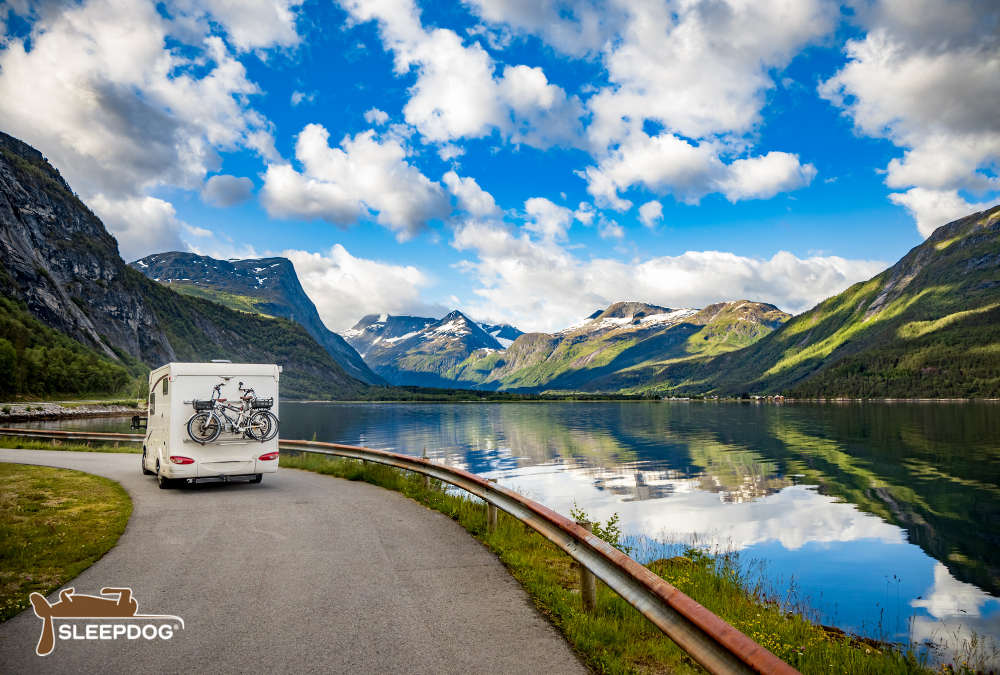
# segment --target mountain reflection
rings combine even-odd
[[[993,596],[1000,594],[1000,410],[992,403],[896,403],[790,404],[691,402],[647,402],[456,404],[283,403],[281,407],[282,436],[354,444],[430,457],[533,490],[533,497],[566,514],[574,502],[605,519],[618,510],[634,533],[726,531],[735,543],[746,546],[778,541],[788,551],[804,551],[813,543],[873,541],[885,546],[916,545],[958,583],[969,583]],[[799,575],[816,561],[788,562],[788,572]],[[128,422],[87,421],[78,423],[114,430]],[[865,570],[843,569],[837,578],[863,577]],[[932,608],[914,605],[915,610],[930,612]]]

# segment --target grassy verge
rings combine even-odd
[[[423,487],[423,476],[379,465],[363,466],[360,461],[309,454],[304,457],[282,454],[279,466],[301,469],[352,480],[359,480],[397,491],[452,518],[498,555],[514,577],[523,585],[539,609],[551,619],[594,671],[601,673],[691,673],[704,671],[636,610],[599,582],[596,612],[587,614],[581,608],[578,566],[568,555],[515,519],[501,512],[496,533],[487,532],[485,503],[442,491],[443,484],[433,480],[430,491]],[[790,614],[761,594],[763,586],[737,564],[733,555],[711,556],[689,547],[684,555],[650,562],[650,569],[807,675],[889,675],[931,672],[910,652],[858,641],[844,635],[832,635],[797,614]]]
[[[0,448],[60,451],[94,452],[140,454],[142,453],[140,443],[121,442],[118,448],[114,447],[113,443],[109,444],[94,442],[66,442],[55,445],[50,441],[11,436],[0,436]]]
[[[132,510],[132,503],[124,489],[112,480],[76,471],[6,463],[0,463],[0,621],[5,621],[30,606],[28,596],[35,591],[46,595],[81,573],[113,547],[124,530]]]

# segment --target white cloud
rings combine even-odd
[[[596,117],[588,132],[595,146],[603,146],[641,127],[643,120],[656,120],[669,132],[697,139],[748,131],[758,124],[766,90],[775,87],[768,70],[786,65],[802,47],[826,34],[834,25],[837,5],[819,0],[764,0],[757,2],[726,0],[709,4],[673,1],[622,2],[609,4],[608,15],[625,15],[614,40],[608,40],[602,51],[611,86],[605,87],[587,102]]]
[[[720,192],[731,202],[749,199],[768,198],[780,193],[809,185],[817,170],[810,164],[802,165],[796,155],[773,151],[764,156],[739,159],[727,165],[719,157],[726,150],[717,144],[706,142],[696,145],[668,133],[650,137],[639,130],[617,149],[609,153],[596,167],[587,167],[581,174],[588,182],[588,192],[596,198],[599,206],[608,206],[625,212],[633,205],[618,194],[637,184],[658,195],[669,194],[682,203],[697,204],[707,193]]]
[[[421,22],[420,11],[411,0],[348,0],[342,4],[356,22],[378,21],[382,40],[386,48],[394,53],[396,74],[402,75],[416,69],[417,77],[403,111],[406,122],[414,126],[428,142],[443,143],[462,138],[478,138],[489,135],[495,129],[515,143],[523,143],[544,148],[556,144],[575,144],[580,134],[582,107],[577,97],[567,97],[563,89],[549,83],[541,68],[524,66],[505,66],[502,75],[496,77],[497,64],[475,40],[468,47],[456,32],[444,28],[425,29]]]
[[[456,228],[453,246],[460,251],[473,251],[478,259],[463,261],[459,267],[473,277],[478,301],[467,307],[469,312],[512,323],[523,330],[556,331],[579,320],[599,307],[605,307],[618,300],[635,299],[670,307],[702,307],[717,301],[742,298],[772,303],[792,313],[802,311],[860,281],[870,278],[888,266],[882,261],[848,260],[835,256],[800,258],[782,251],[765,261],[717,251],[690,251],[681,255],[656,257],[634,265],[603,257],[581,261],[549,237],[535,242],[526,231],[500,224],[471,220]]]
[[[389,115],[385,112],[376,108],[372,108],[364,113],[364,119],[370,124],[383,125],[387,123],[389,119]]]
[[[624,3],[611,3],[585,1],[572,3],[561,0],[469,0],[469,4],[475,13],[489,24],[523,34],[539,35],[550,45],[571,56],[581,57],[597,53],[625,22],[627,10]]]
[[[219,23],[225,30],[230,42],[238,51],[245,52],[257,49],[277,47],[293,47],[299,44],[300,38],[296,30],[297,10],[304,0],[169,0],[167,5],[171,14],[180,14],[189,32],[196,27],[207,34],[209,30],[208,21]]]
[[[451,193],[456,196],[458,209],[464,211],[477,218],[484,218],[499,217],[501,212],[494,199],[489,193],[481,189],[473,177],[463,178],[459,177],[455,171],[449,171],[443,176],[443,181]]]
[[[822,0],[783,0],[695,2],[684,0],[642,0],[572,1],[470,0],[475,12],[490,26],[506,26],[517,33],[537,35],[560,51],[575,57],[600,54],[609,81],[585,103],[591,119],[586,131],[590,154],[598,164],[584,170],[589,192],[598,198],[598,205],[627,210],[632,204],[618,194],[637,186],[693,204],[711,192],[721,192],[731,201],[769,198],[780,192],[807,186],[816,170],[809,164],[801,165],[796,155],[778,151],[725,163],[748,154],[754,129],[759,125],[767,91],[775,86],[770,73],[785,66],[805,46],[821,39],[837,25],[837,4]],[[662,130],[651,136],[644,131],[644,122],[655,122]]]
[[[654,200],[642,205],[638,210],[640,222],[645,226],[651,229],[655,228],[658,223],[662,220],[663,212],[661,203]]]
[[[530,198],[525,203],[525,211],[529,219],[524,223],[523,228],[540,236],[543,241],[565,241],[567,237],[567,231],[572,224],[573,213],[570,209],[557,205],[545,198]]]
[[[617,222],[603,218],[601,218],[598,227],[598,233],[603,238],[622,238],[624,235],[624,230]]]
[[[252,199],[253,195],[254,184],[249,178],[226,175],[217,175],[211,177],[205,184],[201,194],[204,201],[215,206],[226,207],[244,203]]]
[[[889,200],[898,205],[904,206],[916,222],[918,230],[923,237],[929,237],[938,227],[973,213],[984,210],[996,204],[997,200],[981,203],[970,203],[960,196],[957,190],[931,190],[923,188],[913,188],[904,193],[893,193],[889,195]]]
[[[117,240],[122,258],[126,261],[137,260],[149,254],[170,251],[186,251],[190,248],[181,240],[180,234],[186,225],[176,218],[176,211],[170,203],[151,197],[136,197],[121,199],[110,198],[102,194],[97,194],[89,200],[89,205]]]
[[[879,3],[855,2],[859,23],[868,31],[864,38],[847,41],[848,64],[819,87],[819,92],[852,118],[860,134],[886,138],[904,150],[903,157],[889,161],[885,182],[891,189],[918,188],[892,200],[907,207],[918,222],[918,230],[926,237],[933,229],[934,218],[920,216],[930,212],[917,204],[937,201],[939,212],[947,202],[957,203],[956,190],[987,192],[1000,189],[996,171],[1000,158],[1000,64],[1000,44],[996,36],[996,4],[987,0],[883,0]]]
[[[440,185],[431,181],[406,161],[407,152],[403,139],[391,131],[381,136],[370,130],[341,140],[341,149],[329,147],[329,134],[323,126],[312,124],[306,126],[297,139],[295,154],[303,169],[301,173],[289,164],[271,164],[266,171],[260,199],[271,216],[282,218],[320,219],[345,227],[376,212],[376,221],[394,231],[400,240],[408,239],[423,230],[430,220],[446,217],[451,211],[449,202]]]
[[[572,213],[575,219],[587,226],[591,225],[596,214],[596,211],[592,204],[585,202],[581,202],[579,205],[577,210]],[[565,200],[565,195],[561,193],[561,195]]]
[[[295,91],[291,97],[291,105],[296,106],[304,101],[308,102],[312,102],[315,97],[315,93],[310,93],[308,94],[303,92]]]
[[[420,289],[431,285],[432,281],[428,276],[413,266],[402,266],[354,257],[343,246],[336,244],[325,254],[288,249],[281,254],[291,260],[304,289],[316,306],[325,324],[332,330],[338,331],[352,327],[362,316],[373,313],[402,314],[441,317],[447,313],[442,307],[424,302],[420,296]]]
[[[37,5],[29,38],[8,37],[0,54],[0,115],[6,132],[38,148],[91,207],[101,215],[128,255],[136,257],[169,248],[184,249],[176,235],[182,229],[169,203],[147,196],[158,185],[200,192],[207,174],[219,169],[219,151],[250,148],[267,157],[274,151],[269,122],[249,106],[248,97],[260,92],[219,35],[209,35],[203,9],[195,17],[184,14],[186,5],[171,5],[172,20],[160,15],[154,3],[141,0],[88,0],[82,3]],[[253,37],[220,15],[212,20],[233,33],[228,36],[234,44],[248,47],[289,44],[289,40],[274,33]],[[168,39],[179,36],[191,40],[184,49],[168,47]],[[138,234],[145,227],[150,236]]]
[[[213,237],[214,235],[213,231],[183,223],[182,225],[182,229],[193,236],[202,238]]]
[[[439,148],[438,153],[439,156],[442,160],[447,161],[454,159],[465,154],[466,150],[462,147],[454,144],[445,144]]]

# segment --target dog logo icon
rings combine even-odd
[[[101,595],[118,594],[117,598],[75,594],[73,587],[62,591],[59,595],[60,601],[50,604],[46,598],[37,592],[33,593],[29,596],[36,616],[43,620],[42,632],[36,650],[36,655],[45,656],[53,651],[55,642],[54,619],[117,619],[121,620],[166,619],[178,621],[183,629],[184,623],[180,617],[172,615],[138,615],[138,604],[129,588],[101,588]],[[146,626],[133,637],[130,631],[114,632],[114,638],[128,633],[128,639],[134,639],[144,634],[145,628],[154,628],[154,638],[156,634],[156,626]],[[100,627],[101,631],[100,639],[111,639],[111,626],[105,625]],[[98,635],[90,636],[90,629],[97,626],[87,626],[87,639],[98,639]],[[108,635],[104,635],[103,628],[109,628]],[[69,637],[61,635],[63,639]]]

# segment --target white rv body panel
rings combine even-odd
[[[221,396],[239,408],[239,382],[245,389],[252,388],[259,399],[273,398],[274,403],[270,411],[279,418],[279,380],[281,367],[276,365],[217,363],[170,363],[150,372],[150,394],[143,460],[145,468],[170,480],[254,475],[277,472],[278,460],[262,461],[259,457],[278,451],[278,435],[263,443],[237,434],[221,433],[215,441],[203,445],[190,439],[187,429],[188,420],[196,413],[190,401],[211,399],[215,385],[222,383]],[[171,461],[170,456],[180,456],[195,460],[190,464],[178,464]],[[237,413],[227,411],[230,417],[236,419]]]

